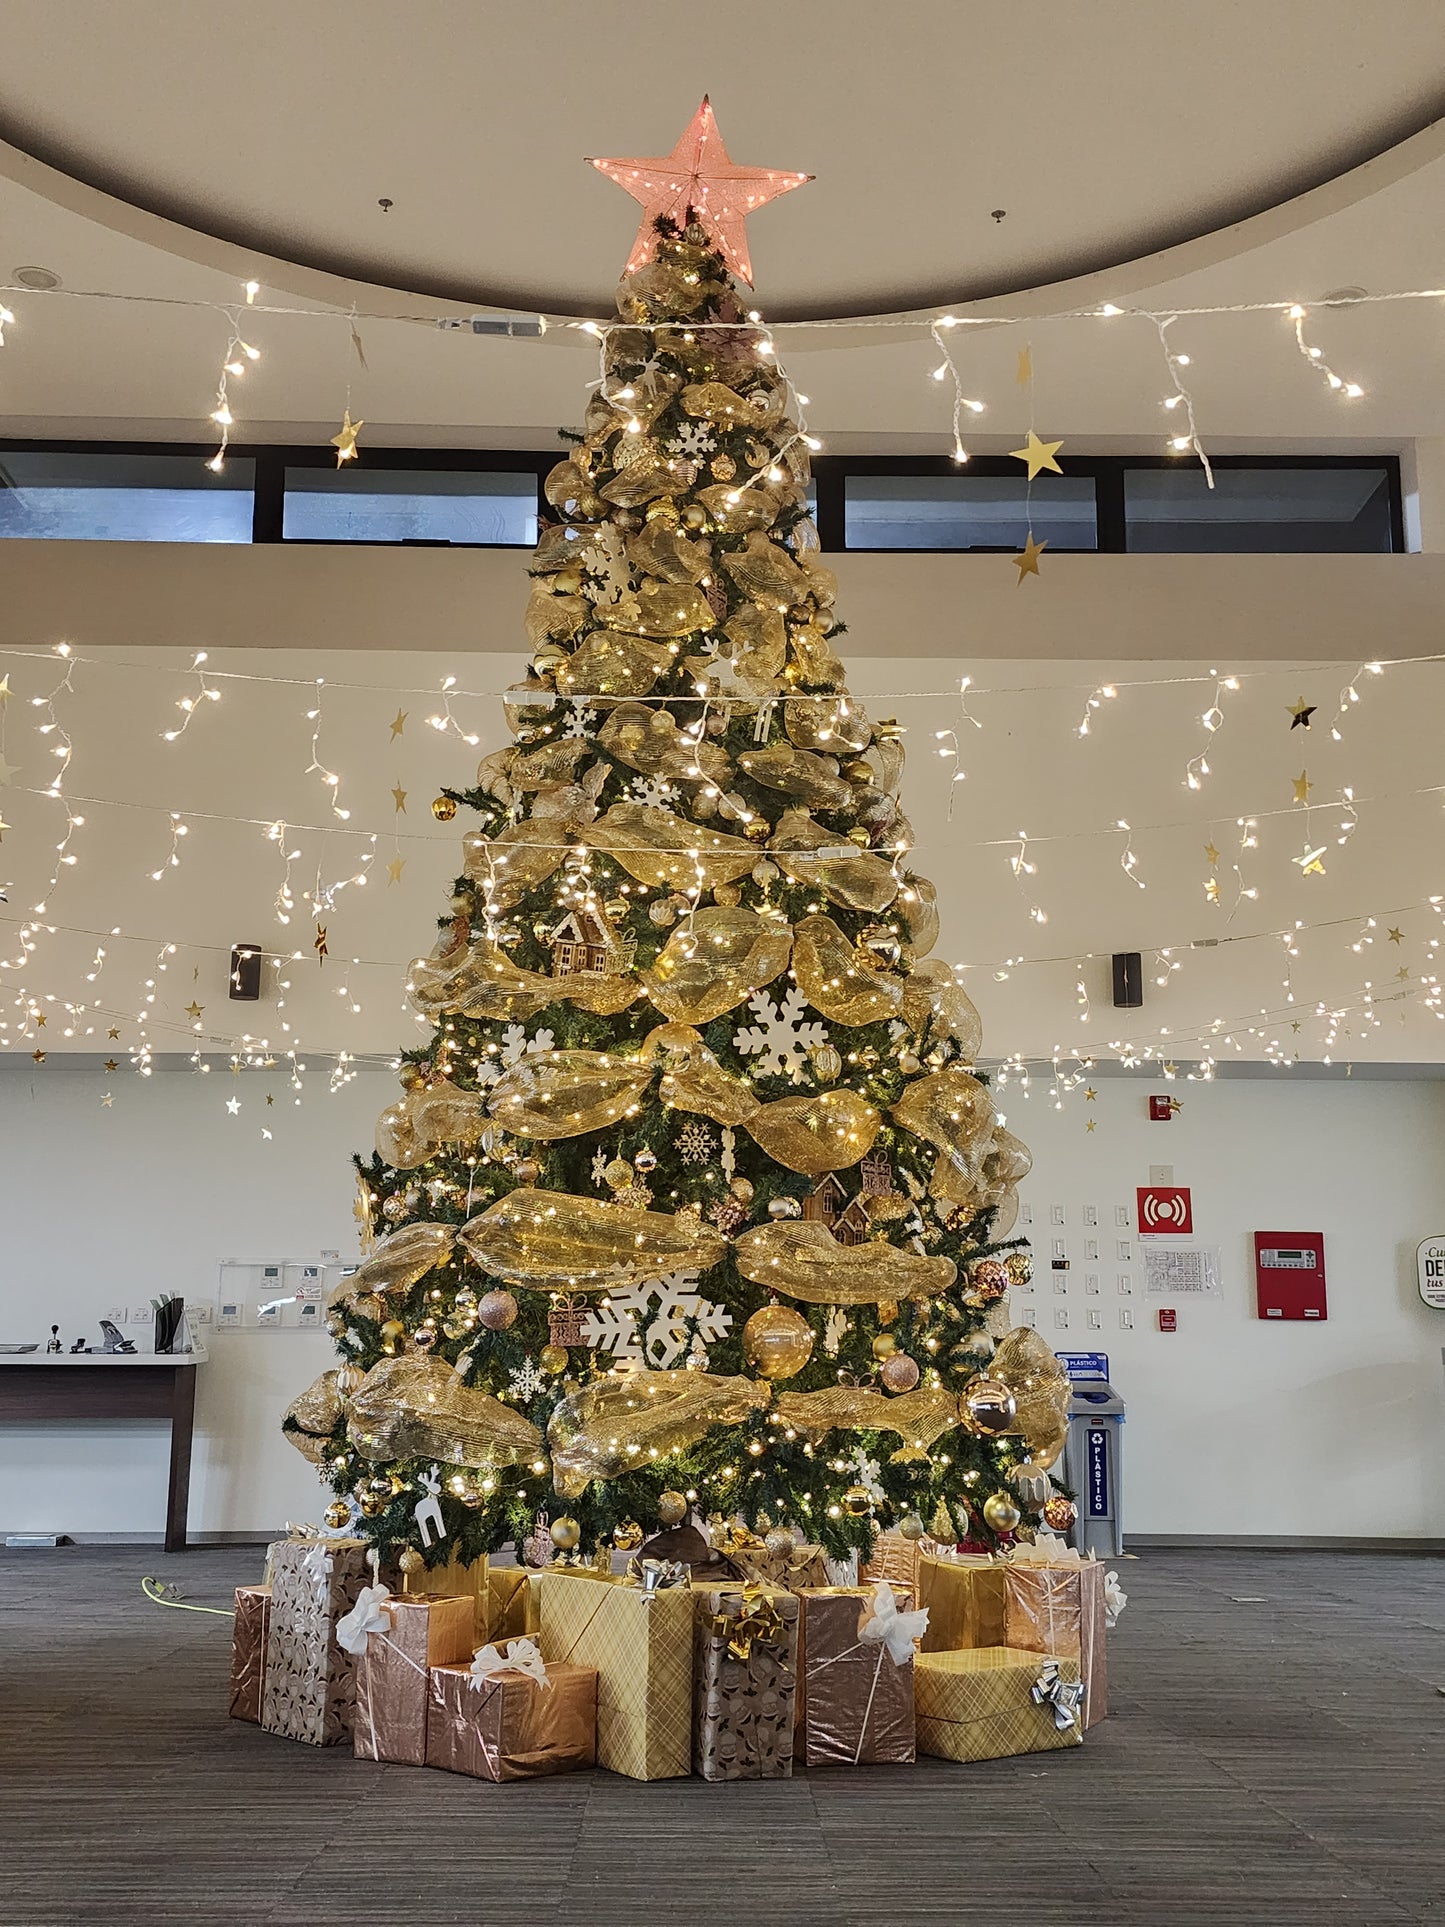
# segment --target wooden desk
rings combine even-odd
[[[170,1427],[170,1449],[164,1546],[170,1552],[187,1547],[187,1510],[192,1442],[196,1367],[206,1362],[207,1354],[199,1350],[186,1354],[0,1354],[0,1420],[24,1421],[77,1419],[168,1420]]]

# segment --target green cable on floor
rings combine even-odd
[[[165,1596],[170,1589],[163,1582],[149,1575],[141,1579],[141,1588],[146,1597],[156,1604],[177,1609],[213,1614],[234,1619],[234,1611],[189,1604],[178,1599]]]

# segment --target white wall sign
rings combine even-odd
[[[1187,1296],[1222,1296],[1219,1248],[1215,1247],[1151,1244],[1142,1246],[1146,1277],[1146,1291],[1149,1295],[1170,1297]]]
[[[1426,1305],[1438,1309],[1445,1309],[1445,1235],[1423,1240],[1418,1247],[1417,1256],[1419,1296]]]

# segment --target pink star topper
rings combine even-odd
[[[808,182],[812,175],[735,165],[728,156],[707,96],[669,157],[590,159],[591,164],[642,204],[643,219],[624,272],[630,273],[652,257],[657,239],[654,222],[661,216],[669,216],[682,228],[691,214],[708,229],[727,265],[751,286],[752,274],[745,227],[746,217],[777,197]]]

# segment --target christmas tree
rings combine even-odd
[[[553,511],[531,559],[530,671],[504,702],[512,743],[482,759],[474,789],[443,792],[437,815],[469,812],[454,892],[434,948],[410,967],[408,995],[433,1032],[400,1060],[401,1094],[379,1119],[375,1157],[358,1165],[369,1254],[327,1308],[343,1362],[294,1404],[285,1426],[339,1496],[331,1512],[383,1545],[468,1561],[509,1541],[593,1550],[637,1541],[686,1518],[798,1530],[837,1556],[868,1548],[881,1525],[988,1541],[1069,1509],[1048,1476],[1063,1444],[1063,1376],[1035,1331],[1007,1332],[1006,1291],[1029,1276],[1014,1190],[1030,1163],[974,1069],[982,1027],[952,969],[930,955],[940,930],[934,887],[907,864],[913,835],[898,802],[903,732],[850,697],[837,648],[843,629],[808,507],[808,441],[767,330],[744,311],[731,270],[748,271],[740,217],[728,209],[699,137],[671,212],[649,200],[613,322],[599,329],[603,378],[544,491]]]

